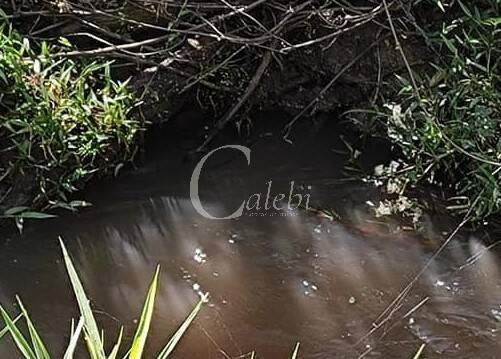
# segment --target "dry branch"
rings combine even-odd
[[[244,94],[225,116],[218,121],[211,132],[200,146],[198,147],[197,152],[203,151],[207,145],[211,142],[218,132],[222,130],[235,115],[245,103],[249,97],[256,89],[271,61],[272,55],[271,51],[267,51],[264,55],[261,63],[253,77],[249,83],[248,87]]]

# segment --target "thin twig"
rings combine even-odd
[[[413,74],[412,69],[408,60],[402,47],[398,36],[396,32],[390,12],[388,6],[387,1],[383,0],[384,8],[389,22],[390,28],[396,43],[398,49],[401,55],[406,67],[413,85],[414,90],[417,97],[420,98],[420,94],[418,86]]]
[[[192,81],[190,81],[181,89],[179,93],[181,94],[183,93],[196,84],[205,78],[218,70],[223,67],[229,62],[237,55],[241,52],[246,48],[245,45],[244,45],[234,52],[224,60],[216,66],[212,68],[208,71],[206,73],[202,74],[196,78]]]
[[[245,93],[240,99],[223,118],[218,121],[211,132],[200,146],[198,147],[197,152],[203,151],[208,144],[209,144],[218,132],[222,130],[233,117],[239,110],[243,105],[252,93],[254,92],[271,61],[272,56],[271,51],[267,51],[264,55],[260,65],[257,70],[250,82]]]
[[[288,139],[292,128],[297,121],[310,109],[316,105],[319,101],[325,94],[336,82],[339,78],[359,61],[376,45],[381,41],[383,37],[378,39],[366,48],[339,71],[319,93],[311,102],[284,127],[284,139]]]
[[[388,322],[393,315],[397,311],[396,308],[400,307],[405,298],[412,289],[416,283],[431,265],[434,261],[444,250],[460,230],[463,227],[470,221],[470,217],[473,210],[480,197],[477,197],[467,213],[459,224],[430,258],[422,268],[402,290],[397,296],[375,320],[371,329],[355,343],[358,345],[366,339],[376,331],[381,328],[384,323]]]
[[[112,52],[135,48],[167,40],[172,36],[172,34],[168,34],[153,38],[147,39],[142,41],[138,41],[133,43],[124,44],[107,46],[107,47],[100,48],[89,50],[61,52],[54,54],[54,56],[63,57],[67,57],[97,55]]]

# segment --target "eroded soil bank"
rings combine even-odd
[[[419,31],[428,24],[438,23],[440,15],[435,6],[397,3],[387,4],[369,1],[353,1],[349,3],[333,1],[242,1],[232,4],[194,3],[181,1],[165,2],[129,1],[125,3],[102,3],[97,1],[88,3],[62,3],[55,4],[28,2],[5,4],[3,8],[15,29],[28,38],[52,40],[60,36],[68,38],[75,47],[71,49],[61,48],[61,56],[80,58],[98,58],[115,59],[113,76],[125,78],[132,76],[130,83],[141,103],[130,114],[144,125],[172,122],[172,131],[190,131],[196,143],[193,150],[206,150],[222,128],[228,127],[244,135],[252,125],[251,114],[261,110],[278,110],[291,116],[282,130],[285,138],[295,124],[317,113],[340,113],[346,110],[367,108],[384,97],[396,75],[407,77],[406,60],[418,71],[426,68],[431,55]],[[26,174],[23,180],[2,188],[2,210],[21,205],[30,205],[37,187]],[[397,45],[389,23],[389,18],[397,28],[405,58]]]

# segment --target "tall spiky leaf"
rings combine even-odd
[[[32,345],[34,349],[37,359],[50,359],[50,356],[45,346],[31,320],[26,309],[25,308],[20,298],[16,295],[16,299],[27,324],[31,339]]]
[[[421,356],[424,350],[425,346],[425,344],[422,344],[418,350],[413,358],[414,359],[419,359]]]
[[[197,304],[192,311],[178,329],[174,335],[173,335],[157,357],[157,359],[166,359],[174,350],[178,343],[197,315],[200,311],[203,305],[207,300],[207,294]]]
[[[140,359],[142,355],[147,337],[152,317],[157,287],[160,268],[158,265],[155,274],[149,288],[142,311],[141,317],[132,343],[130,352],[129,359]]]
[[[91,309],[90,304],[80,280],[69,255],[65,246],[61,238],[59,238],[67,271],[77,300],[80,312],[84,319],[84,326],[87,344],[92,358],[101,359],[106,359],[103,346],[97,324]]]
[[[291,359],[297,359],[298,357],[299,352],[300,342],[297,342],[295,346],[294,350],[292,354]]]
[[[123,335],[123,327],[121,327],[117,341],[110,354],[108,357],[108,359],[116,359],[118,354],[118,353],[121,343]]]
[[[76,347],[79,338],[84,324],[84,320],[83,316],[81,316],[76,328],[72,334],[67,348],[63,357],[63,359],[73,359],[73,357]]]
[[[8,326],[6,326],[1,330],[0,331],[0,339],[8,333],[9,333],[9,329]],[[24,316],[21,314],[20,313],[13,321],[13,323],[15,323]]]
[[[21,352],[26,359],[37,359],[35,354],[25,338],[12,320],[8,314],[0,304],[0,311],[4,321],[17,347]]]

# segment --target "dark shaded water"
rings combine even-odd
[[[427,219],[427,229],[421,234],[399,231],[397,222],[376,220],[367,213],[365,201],[376,197],[375,191],[357,182],[342,179],[341,171],[346,159],[336,152],[344,147],[337,139],[336,129],[326,126],[311,134],[304,132],[292,145],[278,141],[271,128],[254,135],[251,167],[247,166],[242,155],[229,151],[215,155],[205,168],[200,188],[203,205],[211,213],[228,214],[252,193],[266,192],[266,182],[272,179],[274,192],[286,192],[291,180],[311,194],[311,202],[335,207],[343,217],[334,221],[300,210],[257,216],[246,215],[234,220],[208,220],[195,211],[189,198],[189,180],[196,161],[181,161],[181,154],[169,146],[170,137],[137,171],[124,175],[119,180],[100,184],[86,194],[96,205],[76,215],[64,215],[58,219],[29,226],[23,236],[4,236],[1,249],[0,300],[7,305],[13,303],[16,293],[23,298],[43,336],[57,354],[61,352],[67,340],[71,318],[78,316],[57,243],[58,236],[63,236],[93,303],[99,323],[106,329],[108,343],[113,342],[122,322],[126,328],[126,340],[130,340],[148,285],[157,262],[163,267],[149,345],[150,354],[157,351],[198,300],[200,293],[210,292],[210,300],[178,348],[175,358],[249,358],[254,349],[260,358],[288,358],[296,341],[301,341],[301,358],[356,358],[360,357],[411,358],[422,343],[426,343],[425,357],[466,358],[497,358],[501,348],[499,332],[501,316],[501,263],[495,247],[488,251],[480,238],[459,235],[420,278],[396,312],[377,330],[370,333],[378,317],[429,259],[444,239],[444,233],[453,227],[435,218]],[[5,340],[0,346],[0,358],[20,357]]]

